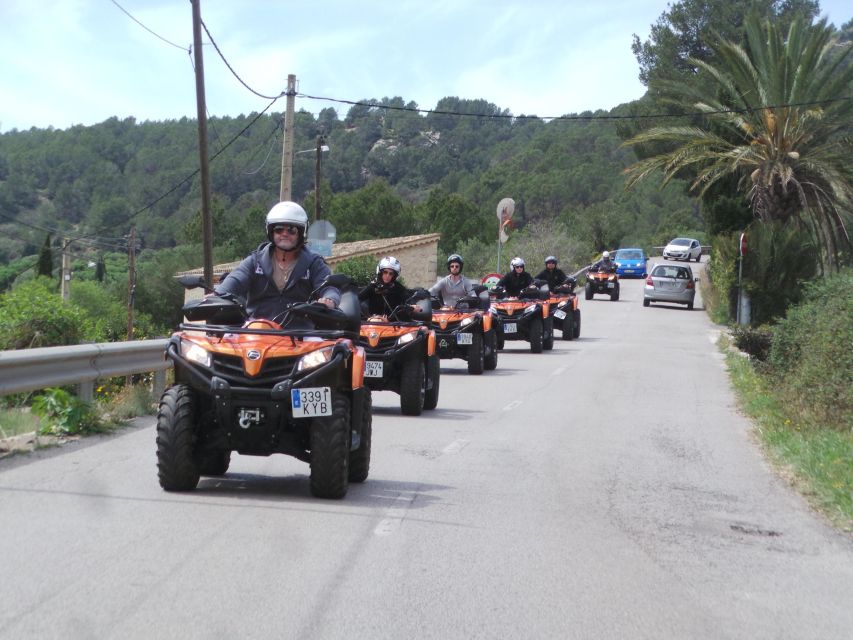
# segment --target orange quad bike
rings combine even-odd
[[[595,294],[605,294],[610,296],[611,301],[619,301],[620,289],[618,276],[614,270],[608,270],[605,266],[597,270],[591,269],[586,272],[587,279],[585,287],[585,300],[591,300]]]
[[[548,300],[554,328],[561,328],[563,340],[572,340],[579,337],[581,324],[581,312],[579,308],[578,296],[574,292],[575,284],[572,280],[558,286],[552,291]]]
[[[406,303],[393,310],[387,315],[371,315],[362,321],[358,343],[365,349],[365,384],[372,390],[390,390],[399,394],[401,411],[404,415],[420,415],[423,409],[431,410],[437,406],[440,383],[440,372],[439,359],[436,350],[436,337],[430,326],[431,312],[429,294],[425,289],[416,292]]]
[[[341,289],[341,302],[338,309],[329,309],[319,302],[290,304],[279,322],[271,320],[247,320],[243,301],[231,294],[213,295],[186,304],[183,309],[186,320],[170,338],[166,355],[173,362],[175,383],[165,390],[160,400],[157,421],[157,461],[159,481],[165,491],[187,491],[196,488],[201,476],[222,476],[228,471],[232,452],[260,457],[282,452],[310,464],[310,493],[319,498],[340,499],[346,494],[349,482],[365,482],[369,472],[372,430],[372,402],[370,389],[364,385],[364,349],[357,344],[360,316],[357,294],[348,276],[332,275],[324,283]],[[200,277],[186,276],[180,282],[187,288],[204,286]],[[295,321],[313,329],[291,329],[286,326]]]
[[[453,306],[441,306],[438,300],[433,301],[432,327],[435,331],[439,357],[443,359],[459,358],[467,361],[468,373],[477,375],[486,370],[494,370],[497,366],[498,353],[497,316],[489,307],[489,294],[484,286],[476,286],[473,295],[462,298]]]
[[[502,297],[506,294],[501,286],[495,286],[490,292],[493,298],[491,307],[495,312],[499,321],[498,348],[503,349],[507,340],[525,340],[529,342],[531,353],[538,353],[554,348],[553,323],[550,313],[549,295],[546,285],[533,285],[521,291],[518,297]]]

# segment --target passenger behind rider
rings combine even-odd
[[[601,272],[612,273],[616,271],[616,267],[615,262],[612,261],[609,251],[603,251],[601,259],[591,265],[587,270],[591,272]]]
[[[475,283],[462,275],[464,263],[462,257],[458,254],[451,254],[446,261],[448,271],[448,275],[440,279],[429,289],[430,295],[440,299],[443,305],[451,307],[455,307],[456,303],[461,299],[467,296],[473,295],[473,291]]]
[[[552,255],[545,258],[545,269],[535,276],[535,279],[544,281],[547,283],[549,291],[554,291],[556,287],[567,282],[567,276],[562,270],[557,267],[558,259]]]
[[[281,321],[285,311],[291,303],[308,301],[311,294],[319,288],[331,272],[323,257],[307,248],[305,242],[308,218],[303,208],[295,202],[283,201],[273,206],[266,216],[265,225],[267,240],[241,262],[215,289],[217,294],[230,293],[246,298],[246,310],[249,317]],[[335,287],[327,286],[320,291],[318,301],[330,308],[336,308],[340,300],[340,291]],[[311,328],[311,323],[307,320],[295,318],[287,324],[292,328]]]
[[[523,259],[519,257],[515,257],[510,261],[511,270],[502,277],[495,287],[501,287],[505,296],[514,297],[518,297],[523,290],[534,284],[534,279],[529,273],[525,271],[525,263]]]
[[[377,266],[375,278],[359,292],[359,300],[365,303],[367,315],[387,315],[402,305],[411,297],[412,292],[397,281],[401,271],[401,263],[392,256],[381,258]]]

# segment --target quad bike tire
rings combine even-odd
[[[493,329],[488,332],[488,336],[485,338],[485,342],[488,346],[489,352],[484,359],[484,368],[487,370],[492,370],[496,369],[498,361],[498,348],[496,331]]]
[[[362,428],[359,449],[349,451],[349,458],[348,481],[354,483],[362,483],[368,478],[369,471],[372,441],[372,395],[370,389],[365,389],[366,393],[362,405]]]
[[[206,456],[204,460],[198,464],[200,475],[205,476],[222,476],[226,474],[229,468],[231,459],[231,451],[217,451]]]
[[[436,354],[427,358],[427,368],[426,372],[428,387],[425,392],[424,399],[424,404],[423,408],[426,410],[431,410],[435,409],[438,403],[440,384],[440,356]]]
[[[472,333],[472,341],[468,351],[467,365],[469,374],[478,375],[482,374],[484,370],[484,361],[485,359],[483,333],[476,331]]]
[[[581,312],[579,308],[573,311],[574,318],[573,329],[573,336],[575,339],[579,338],[581,329]]]
[[[543,337],[543,350],[549,351],[553,350],[554,344],[554,335],[553,320],[549,318],[549,319],[545,321],[543,325],[547,334],[547,337]]]
[[[574,315],[573,311],[569,311],[566,316],[562,321],[562,336],[563,340],[569,341],[574,339]]]
[[[531,353],[541,353],[543,349],[543,325],[541,316],[531,319],[529,330],[530,349]]]
[[[585,299],[590,301],[593,297],[593,292],[591,287],[589,284],[585,285]]]
[[[496,345],[498,350],[503,350],[505,347],[505,339],[501,337],[497,337],[496,340]]]
[[[165,390],[160,400],[157,419],[157,434],[156,439],[158,476],[161,487],[167,491],[189,491],[195,489],[200,479],[200,471],[193,456],[196,439],[195,423],[196,419],[195,400],[194,393],[188,385],[176,384]]]
[[[425,395],[425,370],[423,358],[411,358],[405,362],[402,371],[400,385],[400,399],[401,411],[403,415],[407,415],[416,416],[420,415],[424,407]]]
[[[620,296],[620,288],[618,284],[617,282],[617,284],[610,296],[611,301],[618,301]]]
[[[326,499],[342,499],[346,494],[348,489],[350,452],[349,447],[351,426],[350,417],[350,400],[344,395],[338,392],[334,397],[332,415],[312,419],[310,427],[310,492],[316,497]]]

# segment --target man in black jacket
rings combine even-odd
[[[525,271],[525,263],[523,259],[519,257],[515,257],[510,261],[511,271],[503,276],[496,286],[502,287],[506,296],[514,297],[518,297],[521,291],[534,284],[533,278],[529,273]]]
[[[558,286],[566,282],[566,275],[562,270],[557,267],[558,263],[558,259],[552,255],[545,258],[545,269],[535,276],[536,279],[545,281],[548,285],[549,291],[553,291]]]

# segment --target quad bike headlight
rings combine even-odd
[[[406,344],[413,341],[416,336],[416,332],[410,332],[405,334],[404,334],[398,338],[397,343],[399,345]]]
[[[537,305],[533,304],[528,306],[527,306],[524,311],[524,315],[529,314],[535,312],[537,309]]]
[[[189,361],[200,364],[206,367],[210,367],[212,363],[212,358],[210,353],[202,347],[195,343],[187,340],[181,340],[180,347],[181,355]]]
[[[464,318],[460,323],[460,327],[465,327],[471,324],[475,321],[475,316],[471,316]]]
[[[332,357],[334,348],[333,346],[328,346],[309,353],[302,357],[297,363],[296,370],[300,372],[315,368],[330,361]]]

